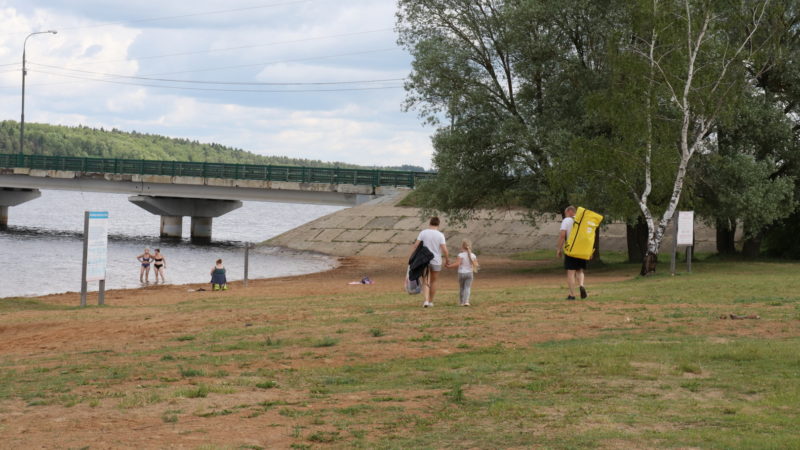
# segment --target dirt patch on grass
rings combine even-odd
[[[483,347],[524,348],[536,343],[616,334],[638,334],[685,326],[685,333],[760,336],[797,334],[796,327],[784,332],[772,320],[722,321],[707,317],[667,315],[676,308],[691,309],[697,305],[636,304],[604,296],[604,284],[633,277],[614,273],[588,276],[589,300],[565,302],[566,279],[551,261],[536,262],[484,257],[473,287],[472,308],[458,307],[456,271],[443,272],[435,308],[421,309],[422,297],[403,294],[404,260],[380,258],[345,258],[335,270],[310,275],[251,281],[246,289],[238,281],[226,292],[196,291],[208,285],[154,286],[141,289],[108,291],[104,308],[10,311],[0,315],[0,354],[5,374],[19,384],[0,401],[0,429],[9,447],[191,448],[210,443],[240,447],[286,448],[292,445],[342,445],[355,439],[364,442],[425,426],[434,411],[456,395],[483,402],[497,393],[495,386],[463,384],[460,394],[439,389],[359,391],[359,375],[326,375],[326,368],[344,368],[455,354]],[[67,293],[35,299],[49,305],[78,306],[79,293]],[[657,363],[631,362],[637,371],[647,375],[672,370]],[[348,285],[366,275],[376,282],[371,285]],[[319,371],[315,378],[297,373]],[[271,384],[275,378],[286,380],[286,384]]]

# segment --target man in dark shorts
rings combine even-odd
[[[566,270],[569,290],[569,294],[566,300],[575,300],[575,290],[576,284],[579,288],[580,296],[583,300],[588,296],[584,284],[584,273],[587,261],[564,255],[564,266]],[[557,256],[562,257],[564,244],[574,224],[574,216],[576,212],[576,208],[570,205],[565,209],[564,214],[565,218],[562,220],[557,248]]]

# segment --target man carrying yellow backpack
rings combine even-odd
[[[569,290],[568,300],[575,300],[575,288],[577,284],[582,300],[588,297],[584,286],[586,263],[593,255],[596,230],[602,220],[603,216],[583,208],[578,208],[569,205],[564,212],[565,217],[561,224],[557,249],[557,256],[564,254],[564,266],[566,270]]]

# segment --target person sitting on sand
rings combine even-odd
[[[211,270],[211,281],[213,291],[223,290],[227,290],[226,271],[222,263],[222,259],[217,259],[215,266]]]

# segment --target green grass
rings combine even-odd
[[[4,313],[24,311],[66,311],[79,309],[77,307],[73,307],[58,305],[47,304],[34,299],[20,298],[6,298],[4,299],[0,299],[0,313]]]
[[[385,333],[382,329],[378,328],[371,328],[370,331],[370,335],[374,337],[381,337],[385,335]]]
[[[205,371],[201,369],[185,368],[179,366],[180,375],[185,378],[194,377],[205,376]]]
[[[313,347],[331,347],[336,345],[339,341],[340,340],[333,338],[329,337],[325,337],[315,342],[314,341]]]
[[[24,412],[56,409],[65,417],[105,408],[133,417],[152,413],[151,421],[179,433],[200,429],[196,422],[226,424],[255,419],[262,433],[282,433],[297,448],[799,448],[800,438],[795,431],[800,416],[800,265],[794,263],[744,262],[702,257],[693,267],[695,273],[670,276],[663,261],[655,276],[598,284],[597,276],[623,277],[636,273],[638,266],[622,262],[623,255],[604,254],[605,265],[588,273],[589,300],[564,303],[564,287],[552,284],[490,289],[481,287],[479,276],[473,290],[481,305],[468,311],[443,306],[423,311],[402,292],[286,298],[235,297],[162,306],[162,317],[202,310],[214,311],[219,324],[185,335],[170,335],[142,346],[131,344],[61,352],[3,356],[0,360],[0,413],[20,401]],[[10,319],[49,322],[65,311],[28,301],[3,305]],[[526,273],[562,273],[556,260],[528,269]],[[246,327],[224,315],[229,311],[247,318],[256,325]],[[729,314],[759,314],[760,320],[719,319]],[[208,444],[245,448],[238,440]],[[442,304],[457,292],[442,290]],[[530,254],[519,258],[547,259],[553,256]]]

